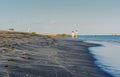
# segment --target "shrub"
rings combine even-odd
[[[68,34],[58,34],[55,36],[64,36],[62,37],[67,36],[71,36]]]
[[[34,35],[38,34],[35,32],[30,33],[33,35]]]
[[[9,31],[15,31],[15,29],[13,28],[9,28]]]

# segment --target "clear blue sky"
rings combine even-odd
[[[79,34],[112,34],[117,33],[115,34],[120,34],[120,0],[0,0],[0,29],[3,29],[14,28],[19,31],[26,31],[28,27],[28,25],[31,29],[31,31],[35,31],[41,33],[71,33],[72,30],[78,30],[79,32]]]

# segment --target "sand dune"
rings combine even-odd
[[[88,47],[93,46],[97,46],[94,44],[84,43],[84,42],[76,40],[73,40],[65,38],[64,39],[59,37],[54,38],[43,35],[32,35],[27,33],[11,32],[0,32],[0,77],[112,77],[106,73],[102,71],[94,64],[94,60],[89,53],[88,48]]]

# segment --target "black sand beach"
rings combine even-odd
[[[99,68],[96,66],[94,62],[95,60],[89,52],[88,47],[95,46],[97,46],[94,44],[86,43],[78,40],[64,39],[59,39],[59,37],[58,37],[54,39],[50,37],[46,36],[31,35],[18,33],[11,33],[11,36],[9,32],[7,33],[1,33],[0,36],[0,77],[113,77],[108,74],[104,72]],[[8,36],[9,34],[9,38]]]

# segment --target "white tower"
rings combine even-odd
[[[30,28],[28,24],[27,27],[27,29],[28,27],[27,32],[30,32]]]
[[[27,32],[30,32],[30,28],[29,27]]]

